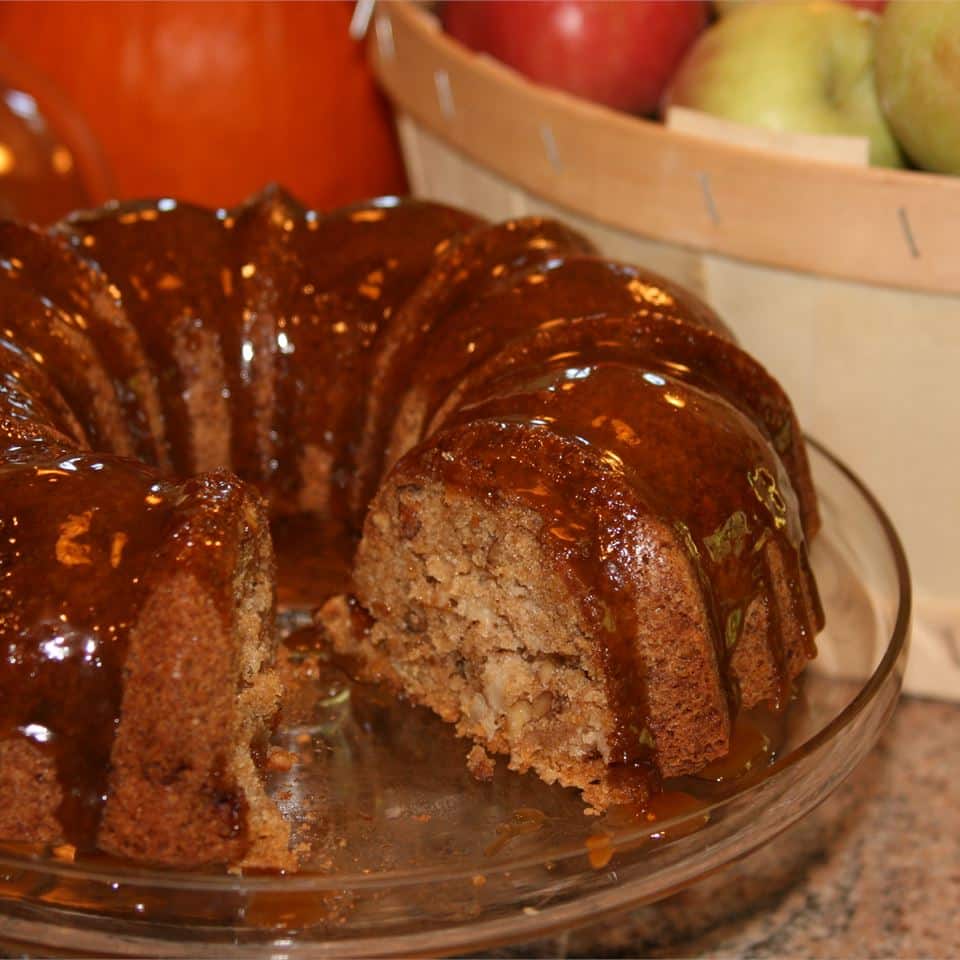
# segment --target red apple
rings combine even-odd
[[[440,14],[445,30],[471,49],[492,55],[533,80],[618,109],[638,113],[654,113],[669,79],[689,46],[708,22],[710,4],[696,0],[625,0],[621,2],[584,2],[580,0],[521,0],[514,2],[491,2],[487,0],[456,0],[442,4]]]
[[[887,4],[888,0],[843,0],[848,4],[862,10],[867,10],[878,14],[881,13]]]

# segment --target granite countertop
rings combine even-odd
[[[960,705],[905,697],[875,750],[820,808],[757,853],[667,900],[566,934],[489,952],[492,957],[627,957],[708,956],[712,957],[953,958],[960,956]]]

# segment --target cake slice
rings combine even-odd
[[[265,756],[270,725],[279,707],[282,687],[274,667],[274,563],[265,510],[257,495],[226,473],[195,476],[176,491],[176,524],[147,573],[143,602],[132,625],[124,663],[120,723],[111,749],[108,793],[97,843],[101,849],[134,859],[188,867],[212,863],[279,869],[296,867],[289,849],[289,827],[265,792],[254,758]]]
[[[645,795],[661,778],[693,773],[729,751],[732,719],[741,702],[785,706],[792,682],[814,651],[813,638],[820,623],[795,496],[776,453],[757,425],[719,395],[621,358],[547,370],[535,365],[483,399],[459,407],[437,432],[406,454],[387,475],[370,509],[355,563],[356,610],[343,597],[326,604],[319,616],[337,650],[414,701],[428,706],[488,750],[508,755],[511,769],[536,771],[544,780],[578,787],[595,807]]]
[[[159,480],[154,471],[131,460],[78,451],[39,421],[26,424],[1,419],[7,486],[0,516],[0,566],[6,573],[0,601],[0,631],[6,655],[0,663],[0,836],[36,842],[67,843],[88,852],[95,848],[145,862],[181,867],[228,863],[289,868],[288,828],[260,785],[253,757],[264,748],[281,689],[273,668],[273,561],[264,508],[253,490],[225,473],[202,475],[179,484]]]

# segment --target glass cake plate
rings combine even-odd
[[[352,687],[335,669],[322,669],[312,681],[316,702],[305,722],[282,727],[276,742],[300,756],[289,770],[272,773],[272,789],[310,851],[309,868],[296,876],[190,874],[135,868],[112,861],[66,861],[54,851],[0,846],[0,951],[65,956],[316,957],[460,954],[501,943],[532,939],[669,895],[763,845],[813,809],[851,772],[873,746],[897,702],[906,659],[910,602],[909,573],[896,533],[874,497],[848,469],[814,441],[809,447],[824,527],[811,553],[828,621],[799,698],[790,709],[785,740],[772,763],[729,783],[703,787],[707,798],[690,810],[676,804],[655,821],[624,809],[588,816],[577,793],[509,772],[500,759],[492,782],[477,782],[464,767],[468,746],[428,712],[393,702],[373,688]]]

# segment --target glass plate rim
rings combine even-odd
[[[18,857],[0,852],[0,869],[42,868],[47,874],[66,880],[102,883],[145,884],[154,888],[234,893],[370,890],[386,886],[403,887],[468,878],[476,872],[475,867],[453,868],[447,865],[378,872],[374,874],[350,873],[327,874],[316,872],[261,874],[204,874],[113,864],[101,869],[37,855]],[[896,619],[887,647],[873,672],[850,702],[825,726],[773,764],[764,778],[729,796],[698,809],[698,814],[709,816],[735,801],[740,802],[784,776],[790,768],[816,751],[857,718],[895,670],[908,645],[912,598],[909,565],[898,533],[879,501],[854,471],[817,440],[805,434],[805,442],[853,485],[879,523],[895,566],[899,592]],[[521,870],[543,861],[542,851],[490,864],[495,872]],[[582,844],[572,843],[550,850],[550,859],[555,862],[584,855]],[[649,827],[617,835],[617,845],[630,844],[649,836]],[[681,816],[657,822],[662,831],[688,817]]]

